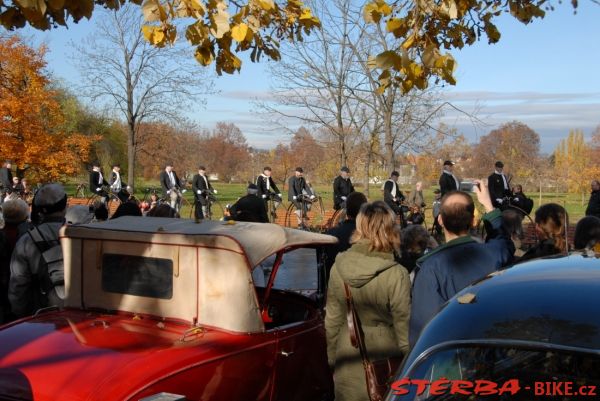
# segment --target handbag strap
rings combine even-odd
[[[344,286],[346,295],[347,313],[347,318],[350,337],[352,346],[359,349],[364,365],[370,363],[367,352],[361,325],[353,300],[350,288],[347,283],[344,282]]]

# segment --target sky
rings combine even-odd
[[[458,108],[477,117],[478,122],[448,107],[441,121],[463,133],[472,143],[504,123],[517,120],[527,124],[540,135],[542,151],[549,154],[571,129],[581,129],[588,138],[600,122],[600,30],[600,5],[584,0],[575,14],[569,2],[558,4],[555,11],[548,12],[544,19],[524,25],[509,17],[502,17],[497,25],[502,35],[499,43],[490,45],[484,40],[453,54],[458,64],[456,72],[457,85],[444,87],[441,96]],[[251,146],[262,148],[274,147],[277,143],[289,141],[289,135],[273,127],[256,111],[255,100],[269,98],[270,78],[268,73],[267,60],[259,63],[244,62],[241,73],[233,75],[224,75],[215,79],[217,93],[208,97],[206,106],[187,111],[186,115],[205,128],[212,128],[217,121],[234,122],[245,134]],[[49,70],[67,83],[78,83],[80,76],[71,61],[73,52],[70,42],[78,42],[93,32],[94,23],[93,19],[47,32],[26,30],[25,34],[38,43],[45,42],[50,50],[47,57]],[[299,124],[290,120],[290,125]]]

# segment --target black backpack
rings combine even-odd
[[[40,229],[36,226],[29,230],[28,234],[41,254],[44,265],[38,272],[37,278],[41,294],[47,296],[49,305],[57,305],[62,306],[62,301],[64,297],[64,265],[62,248],[58,236],[45,237]]]

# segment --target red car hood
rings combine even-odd
[[[191,326],[177,322],[160,322],[156,320],[125,315],[106,315],[72,310],[48,314],[18,322],[0,329],[0,399],[8,399],[50,401],[125,399],[150,382],[182,368],[218,357],[245,346],[246,336],[237,336],[214,330],[192,333],[182,342],[181,337]]]

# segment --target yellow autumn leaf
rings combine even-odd
[[[273,0],[257,0],[258,5],[264,10],[267,11],[269,11],[273,9],[275,5],[274,4]]]
[[[212,23],[211,32],[216,39],[221,39],[224,35],[226,33],[230,31],[229,15],[226,11],[221,9],[215,14],[211,15]]]
[[[146,25],[142,27],[142,31],[145,39],[150,43],[158,47],[163,47],[165,44],[166,35],[162,27],[152,26],[148,26]]]
[[[142,9],[145,20],[148,22],[165,21],[167,18],[167,14],[163,6],[160,4],[158,0],[147,0],[142,4]]]
[[[392,51],[386,51],[381,53],[375,57],[375,63],[378,68],[383,69],[397,68],[398,69],[402,62],[401,58],[396,52]]]
[[[196,59],[201,65],[206,66],[210,65],[214,59],[210,48],[205,46],[198,46],[195,52],[195,57]]]
[[[231,37],[238,42],[242,42],[242,41],[246,40],[247,35],[248,31],[248,27],[245,23],[241,23],[239,24],[234,26],[231,30]]]
[[[406,39],[402,44],[402,48],[404,49],[408,49],[414,44],[415,40],[415,35],[413,34],[406,38]]]

